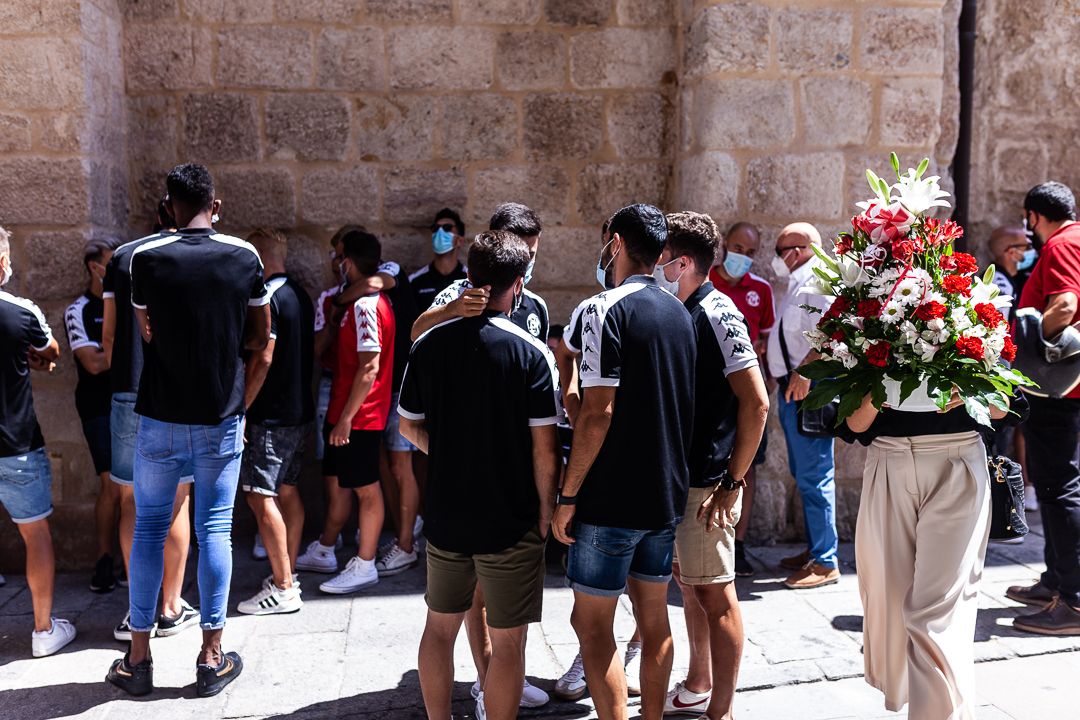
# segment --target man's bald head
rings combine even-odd
[[[1006,251],[1012,246],[1023,245],[1026,247],[1028,240],[1025,232],[1023,228],[1018,226],[1001,226],[993,230],[990,236],[989,243],[989,252],[995,260],[1003,256]]]
[[[812,224],[804,222],[797,222],[788,225],[783,228],[778,236],[777,245],[786,238],[801,237],[805,242],[821,246],[822,240],[819,231]]]

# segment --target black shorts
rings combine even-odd
[[[337,477],[340,488],[355,488],[364,487],[378,482],[380,478],[380,445],[383,434],[383,430],[352,430],[349,437],[349,443],[339,447],[331,446],[329,439],[333,426],[328,423],[323,427],[323,436],[325,447],[322,465],[323,476]]]
[[[95,473],[99,475],[110,472],[111,468],[111,460],[112,438],[110,428],[110,418],[109,414],[87,418],[82,418],[82,428],[94,465]]]

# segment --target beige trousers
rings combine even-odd
[[[877,438],[867,454],[856,535],[856,557],[860,592],[864,610],[864,660],[866,681],[884,693],[886,707],[895,712],[910,702],[909,717],[913,720],[971,720],[974,716],[974,638],[978,604],[978,587],[983,568],[990,523],[989,480],[985,448],[977,433],[968,433],[905,438]]]

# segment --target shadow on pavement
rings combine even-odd
[[[194,685],[182,688],[167,687],[155,689],[151,695],[139,698],[133,697],[103,681],[95,683],[68,683],[0,691],[0,716],[21,720],[49,720],[81,714],[112,700],[127,700],[147,704],[147,711],[153,713],[152,704],[157,702],[196,697]]]

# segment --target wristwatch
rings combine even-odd
[[[736,479],[731,476],[729,472],[725,470],[719,481],[716,483],[716,488],[728,491],[733,491],[746,485],[745,479]]]
[[[565,496],[561,493],[558,493],[556,499],[556,505],[574,506],[577,502],[577,496]]]

